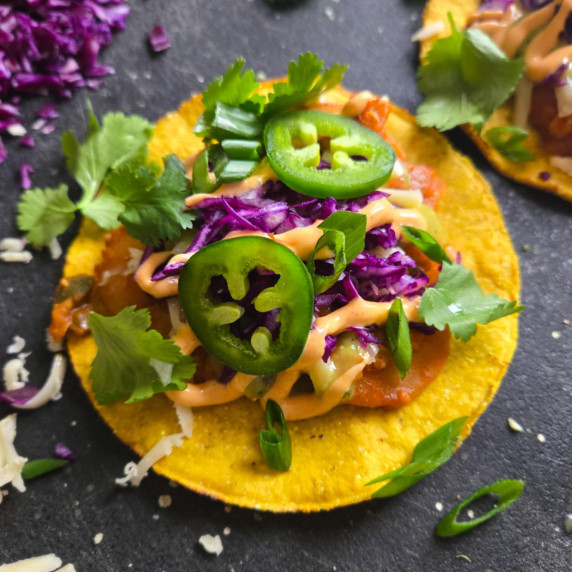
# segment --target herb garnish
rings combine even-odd
[[[520,498],[525,485],[524,481],[507,479],[498,481],[490,485],[483,487],[461,502],[442,518],[435,531],[438,536],[445,537],[451,537],[467,531],[477,526],[503,511]],[[456,520],[460,512],[466,507],[479,498],[488,494],[493,494],[499,497],[496,505],[489,511],[481,516],[465,522],[459,522]]]
[[[266,462],[268,466],[278,471],[288,471],[291,465],[292,457],[292,449],[290,437],[284,415],[278,403],[269,398],[266,404],[265,416],[268,430],[261,430],[259,436],[260,445]],[[281,430],[280,434],[276,429],[277,424]]]

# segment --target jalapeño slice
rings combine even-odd
[[[190,327],[204,347],[216,358],[234,370],[251,375],[273,375],[288,368],[298,360],[304,349],[310,331],[313,314],[313,291],[311,278],[302,260],[288,248],[264,237],[246,236],[219,241],[200,250],[186,262],[179,279],[179,297]]]
[[[354,198],[368,194],[376,189],[390,178],[395,160],[395,154],[391,146],[377,134],[350,118],[318,111],[295,111],[276,116],[267,122],[264,133],[264,142],[269,162],[273,170],[282,181],[296,191],[319,198],[332,197],[336,199]],[[326,151],[331,157],[330,167],[323,168],[322,155]]]

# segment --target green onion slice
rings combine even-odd
[[[366,216],[362,214],[345,211],[339,211],[332,214],[317,227],[324,231],[306,264],[312,279],[315,295],[327,290],[336,282],[346,266],[356,258],[365,248]],[[323,276],[316,273],[315,264],[315,258],[323,248],[328,248],[334,255],[334,266],[332,275]]]
[[[261,142],[255,140],[235,139],[226,139],[221,142],[222,147],[225,152],[231,159],[244,160],[259,161],[262,153],[262,146]]]
[[[402,467],[381,476],[367,483],[368,486],[391,479],[391,482],[372,494],[372,498],[385,498],[397,495],[422,479],[445,463],[452,455],[458,444],[462,430],[468,417],[460,417],[445,424],[423,439],[415,446],[410,463]]]
[[[292,450],[290,437],[282,409],[274,400],[268,399],[265,412],[268,430],[260,430],[259,441],[266,462],[268,466],[278,471],[288,471],[291,465],[292,457]],[[280,426],[281,434],[276,429],[276,425]]]
[[[22,469],[22,477],[27,480],[52,472],[68,464],[69,461],[61,459],[56,459],[46,458],[44,459],[38,459],[26,462]]]
[[[470,530],[493,517],[507,508],[517,500],[521,495],[525,485],[524,481],[507,479],[505,480],[500,480],[490,485],[483,487],[461,502],[442,518],[435,530],[436,534],[441,537],[451,537]],[[457,522],[457,517],[463,509],[479,498],[488,494],[494,494],[499,496],[498,501],[496,506],[480,517],[464,522]]]
[[[389,311],[386,326],[386,334],[389,346],[392,356],[400,375],[401,379],[405,377],[411,365],[412,357],[412,347],[411,343],[409,323],[404,311],[402,302],[400,298],[396,298],[393,303]]]
[[[445,262],[452,263],[449,257],[436,240],[426,231],[410,226],[403,225],[402,228],[403,235],[407,238],[425,254],[429,258],[433,261],[442,264]]]

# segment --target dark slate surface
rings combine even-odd
[[[572,539],[563,532],[562,517],[572,510],[570,428],[572,416],[572,328],[562,322],[572,318],[572,208],[568,203],[516,184],[494,173],[461,134],[453,134],[454,144],[471,155],[495,189],[521,259],[523,282],[522,300],[529,307],[522,317],[520,346],[500,392],[458,454],[442,469],[397,498],[314,515],[275,515],[231,508],[183,489],[170,487],[165,479],[151,474],[137,490],[115,490],[113,481],[134,454],[114,437],[92,408],[73,374],[68,372],[62,400],[31,414],[19,414],[18,450],[30,458],[49,456],[57,441],[64,441],[80,459],[59,473],[31,482],[25,495],[12,491],[0,508],[0,563],[53,551],[80,571],[281,570],[395,570],[564,571],[572,569]],[[117,72],[98,93],[83,92],[62,106],[56,134],[40,137],[34,151],[22,151],[9,142],[10,159],[1,169],[0,236],[15,235],[13,216],[18,195],[17,165],[24,159],[34,165],[36,185],[54,185],[66,178],[57,138],[64,128],[80,126],[84,98],[89,96],[98,114],[118,109],[156,119],[221,72],[238,55],[245,56],[250,66],[271,76],[284,73],[288,61],[307,49],[320,53],[328,63],[345,62],[352,65],[345,83],[351,88],[386,93],[403,106],[413,111],[420,100],[415,85],[416,48],[408,38],[418,26],[422,5],[409,0],[307,0],[284,10],[271,7],[261,0],[135,0],[127,29],[105,53],[105,61],[116,66]],[[0,265],[0,348],[5,348],[16,333],[26,338],[33,383],[45,379],[50,357],[44,348],[43,331],[48,322],[51,297],[63,261],[53,262],[42,252],[28,266]],[[527,484],[523,498],[507,512],[470,533],[454,539],[437,540],[432,532],[440,516],[434,505],[439,500],[446,508],[483,485],[506,477],[523,478]],[[147,32],[158,21],[166,26],[174,47],[166,53],[152,57],[146,45]],[[206,555],[196,543],[201,534],[222,534],[226,526],[232,533],[223,537],[224,553],[218,558]],[[528,429],[522,434],[511,433],[506,424],[511,415]],[[169,509],[157,508],[158,495],[169,493],[174,503]],[[102,531],[104,542],[94,547],[93,536]],[[74,234],[70,230],[62,241],[67,245]],[[539,432],[547,438],[543,445],[536,439]]]

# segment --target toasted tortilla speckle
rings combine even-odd
[[[492,399],[511,360],[517,341],[517,315],[478,328],[477,334],[467,344],[453,340],[449,359],[441,375],[410,405],[395,411],[376,410],[342,405],[328,414],[314,419],[289,423],[293,447],[292,469],[286,473],[278,473],[266,466],[258,442],[259,430],[264,427],[264,415],[259,404],[243,399],[225,405],[194,409],[194,436],[154,466],[157,472],[193,490],[236,505],[278,512],[323,510],[365,501],[375,489],[364,487],[366,482],[409,461],[414,446],[425,436],[449,420],[462,416],[470,417],[462,438],[470,434],[470,428]],[[511,299],[519,295],[519,272],[517,259],[497,204],[489,186],[468,159],[453,150],[445,138],[433,130],[419,128],[407,112],[394,106],[387,125],[388,134],[407,151],[409,160],[435,167],[448,186],[448,192],[438,211],[452,244],[461,251],[464,263],[473,269],[484,290]],[[103,406],[95,404],[88,371],[97,350],[92,337],[69,336],[69,351],[74,366],[94,405],[119,438],[141,456],[153,447],[161,437],[180,431],[173,405],[164,395],[129,405],[119,403]],[[178,113],[171,113],[158,122],[151,148],[153,159],[174,151],[182,160],[200,148],[200,141],[191,133],[192,125],[202,108],[197,97],[183,105]],[[104,245],[102,233],[86,220],[68,255],[64,274],[91,273]],[[339,88],[327,97],[343,103],[350,93]]]
[[[535,157],[535,161],[527,162],[514,162],[509,160],[500,153],[491,145],[470,125],[462,125],[463,130],[472,139],[489,162],[502,174],[523,184],[553,193],[567,200],[572,201],[572,176],[554,166],[550,162],[550,156],[545,150],[541,139],[537,131],[532,127],[528,127],[529,135],[525,143],[527,147]],[[478,0],[429,0],[425,8],[423,19],[423,26],[439,20],[445,23],[444,31],[438,35],[421,42],[420,55],[422,59],[431,48],[431,44],[439,37],[449,36],[451,32],[446,13],[450,12],[457,27],[461,29],[466,27],[469,16],[477,11],[482,2]],[[494,127],[512,125],[512,113],[513,99],[512,97],[495,111],[482,130],[482,134]],[[539,174],[544,172],[550,173],[551,177],[547,180],[542,180]]]

